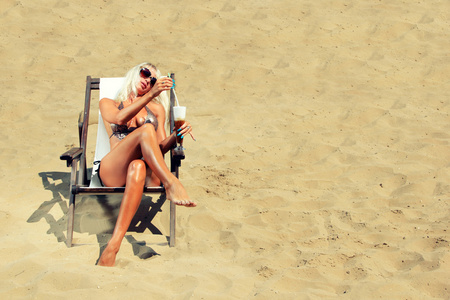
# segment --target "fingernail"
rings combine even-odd
[[[181,128],[180,128],[178,129],[177,130],[177,131],[181,131]]]
[[[185,138],[184,137],[184,136],[185,135],[181,136],[181,139]]]
[[[180,136],[181,134],[182,133],[178,133],[177,136]]]

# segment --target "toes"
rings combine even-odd
[[[177,205],[181,205],[181,201],[174,200],[168,199]]]
[[[172,200],[168,199],[177,205],[189,207],[195,207],[196,205],[196,203],[190,200]]]
[[[173,202],[177,205],[183,206],[187,205],[185,203],[185,201],[181,200],[170,200]]]

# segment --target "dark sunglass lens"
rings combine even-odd
[[[151,73],[150,70],[146,69],[148,68],[144,68],[140,70],[140,75],[145,78],[151,77]]]

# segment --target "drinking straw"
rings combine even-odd
[[[176,95],[174,87],[175,86],[175,84],[172,88],[175,98],[177,105],[178,106],[180,106],[178,100],[177,96]],[[169,79],[171,77],[169,72],[168,75]]]
[[[173,90],[175,97],[175,99],[178,107],[179,105],[180,107],[177,96],[176,95],[174,88]]]
[[[177,105],[178,106],[180,106],[178,100],[177,96],[175,92],[175,90],[176,89],[172,88],[175,98]],[[193,140],[196,141],[195,137],[193,135],[190,131],[189,133],[190,135]],[[169,76],[170,78],[170,74],[169,72]]]

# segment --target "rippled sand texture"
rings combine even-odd
[[[0,5],[0,46],[2,98],[0,105],[1,124],[0,293],[4,299],[117,298],[142,297],[154,299],[325,299],[347,296],[353,299],[450,299],[449,207],[450,125],[450,57],[450,3],[446,1],[202,1],[55,1],[3,0]],[[75,248],[65,247],[69,171],[58,156],[77,143],[77,118],[83,107],[86,74],[96,77],[123,76],[128,68],[143,61],[152,61],[165,73],[175,71],[178,98],[187,108],[197,141],[185,140],[187,159],[182,163],[181,180],[199,206],[194,209],[177,209],[177,247],[168,248],[165,236],[168,232],[167,202],[159,212],[159,199],[146,197],[119,253],[116,268],[102,268],[94,265],[110,235],[121,198],[80,198],[75,223]]]

